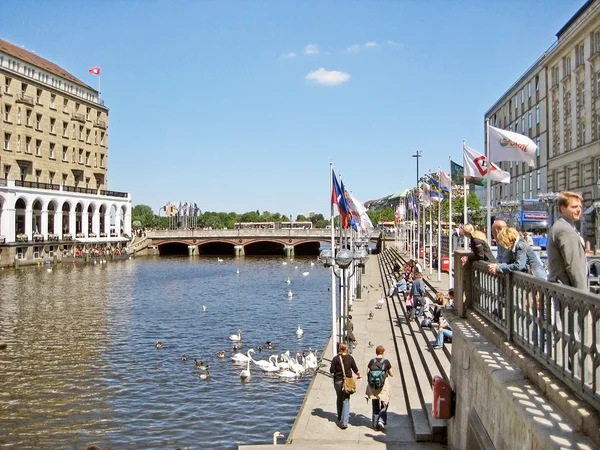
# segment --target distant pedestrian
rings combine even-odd
[[[336,392],[337,406],[337,417],[340,428],[344,429],[348,428],[350,408],[350,395],[342,390],[344,375],[349,378],[355,373],[359,381],[362,378],[360,374],[355,361],[353,357],[348,354],[348,346],[342,342],[339,346],[338,355],[331,360],[330,373],[333,374],[334,387]]]
[[[376,356],[370,360],[368,364],[367,377],[368,382],[365,393],[365,397],[372,402],[372,425],[375,430],[385,431],[387,423],[387,414],[392,392],[391,384],[387,378],[393,376],[391,362],[384,357],[385,349],[381,344],[376,347]]]
[[[352,315],[348,314],[347,325],[347,334],[349,349],[349,353],[352,354],[354,349],[357,345],[357,341],[353,332],[354,328],[354,326],[352,320]]]
[[[581,219],[583,197],[579,194],[574,192],[566,191],[559,194],[557,203],[561,217],[553,224],[548,233],[547,248],[549,276],[548,281],[562,284],[588,291],[587,265],[584,240],[579,234],[574,224]]]
[[[409,297],[412,298],[412,307],[410,310],[410,319],[417,317],[422,314],[425,303],[425,285],[423,281],[423,274],[419,267],[415,266],[415,278],[413,281]]]

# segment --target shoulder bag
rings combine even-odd
[[[343,381],[342,388],[343,392],[344,392],[350,395],[356,392],[356,383],[353,377],[346,377],[343,358],[342,359],[342,355],[339,355],[339,358],[342,369],[343,375]]]

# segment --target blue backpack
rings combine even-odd
[[[385,380],[387,376],[387,366],[384,364],[386,361],[385,357],[380,360],[374,358],[368,376],[368,383],[371,388],[376,389],[380,389],[384,386]]]

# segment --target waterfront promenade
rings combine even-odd
[[[444,444],[416,442],[404,397],[402,379],[399,372],[399,363],[391,327],[390,316],[386,305],[381,309],[375,309],[377,300],[381,298],[383,291],[378,256],[372,255],[366,263],[366,273],[362,277],[362,299],[355,300],[352,313],[355,332],[358,344],[353,354],[363,379],[357,381],[358,391],[350,399],[350,425],[345,431],[338,427],[336,420],[336,397],[329,371],[332,356],[331,339],[326,346],[320,368],[313,378],[290,434],[286,439],[288,445],[304,449],[395,449],[428,449],[435,450],[447,448]],[[386,348],[386,357],[393,365],[395,376],[387,379],[392,383],[393,393],[388,414],[388,425],[385,432],[376,431],[371,428],[371,403],[366,401],[364,394],[366,386],[366,368],[370,359],[375,356],[375,346],[381,344]],[[273,447],[269,444],[241,446],[238,448],[258,450]],[[448,281],[448,274],[442,274],[441,288],[446,289]],[[375,317],[370,321],[368,317],[371,310]],[[437,280],[437,275],[435,271],[432,279]],[[270,436],[264,439],[270,443]]]

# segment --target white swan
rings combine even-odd
[[[304,332],[300,325],[298,325],[298,327],[296,331],[296,335],[300,337],[301,336],[302,336]]]
[[[304,271],[302,275],[306,277],[307,276],[309,276],[310,272],[306,271],[305,273]]]
[[[240,274],[240,270],[238,269],[236,269],[236,274],[240,275],[238,274]]]
[[[311,261],[310,265],[312,268],[315,264],[315,263]]]
[[[248,360],[247,364],[247,368],[241,371],[240,373],[240,377],[242,381],[246,381],[250,379],[251,375],[250,370],[250,360]]]
[[[282,262],[282,265],[285,265],[283,266],[287,265],[287,262]]]
[[[287,284],[291,284],[291,280],[290,277],[288,277],[286,282]]]
[[[207,310],[207,306],[205,305],[202,306],[204,312],[205,311]]]
[[[265,372],[278,372],[280,369],[277,363],[277,356],[272,354],[269,358],[269,364],[270,365],[261,367],[261,369]]]
[[[248,352],[248,356],[250,356],[252,362],[261,368],[270,366],[271,364],[269,361],[265,360],[257,360],[253,359],[250,353],[255,353],[254,349],[249,349]]]
[[[295,378],[299,376],[300,375],[296,372],[287,369],[280,371],[278,375],[283,378]]]
[[[318,366],[318,361],[316,356],[312,349],[309,349],[308,354],[304,357],[307,369],[316,369]]]
[[[252,359],[250,355],[250,352],[254,350],[253,349],[249,349],[251,350],[248,350],[247,355],[246,355],[242,353],[237,353],[232,356],[231,360],[235,362],[248,362]]]
[[[239,342],[242,340],[241,335],[241,329],[238,329],[237,334],[231,335],[229,337],[230,340],[235,342]]]
[[[218,256],[217,261],[218,263],[222,263],[223,261],[223,259],[222,259],[219,257]]]
[[[277,445],[277,438],[281,437],[285,438],[285,434],[284,436],[281,432],[278,431],[275,431],[273,434],[273,445]]]
[[[292,298],[293,297],[293,293],[291,289],[288,291],[288,298]]]
[[[289,350],[284,353],[280,355],[280,357],[282,360],[282,362],[277,362],[278,367],[281,369],[288,369],[290,368],[289,359],[288,359],[290,354]]]

